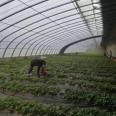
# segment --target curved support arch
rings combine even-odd
[[[31,45],[27,48],[26,55],[32,45],[36,43],[38,40],[37,40],[34,39],[38,39],[36,38],[40,36],[38,36],[36,37],[34,38],[25,43],[21,50],[19,54],[19,57],[21,55],[22,51],[26,45],[30,43],[32,41],[35,40]],[[42,43],[40,42],[44,42],[44,40],[42,38],[44,37],[40,38],[39,40],[41,40],[43,40],[38,42]],[[45,40],[47,39],[46,37]]]
[[[36,55],[37,55],[39,50],[41,46],[39,46],[36,51],[35,54]],[[40,54],[42,49],[41,49],[39,53]],[[48,41],[49,43],[51,42],[49,41]],[[55,42],[55,41],[54,40],[54,42]]]
[[[11,41],[7,46],[5,50],[4,49],[3,57],[4,57],[6,52],[8,48],[15,40],[24,35],[40,27],[40,26],[37,27],[24,33],[20,35],[12,40]],[[42,30],[31,35],[32,36],[33,36],[45,30],[47,30],[45,29],[43,30]],[[0,43],[8,37],[8,35],[1,40],[0,39]],[[68,22],[73,20],[77,20],[77,18],[75,18],[68,21]],[[49,29],[49,28],[57,26],[57,25],[53,25],[55,26],[52,26],[48,28],[47,29]],[[65,22],[58,24],[59,25],[67,22],[66,20]],[[84,21],[80,21],[78,22],[82,22]],[[64,30],[66,31],[65,27]],[[92,19],[94,18],[89,18]],[[59,27],[62,28],[64,27]],[[59,20],[60,20],[60,19],[59,18]],[[49,23],[48,22],[48,24],[49,24]],[[30,36],[29,35],[29,37],[30,37]],[[27,36],[27,38],[28,38],[28,37]]]
[[[33,31],[38,28],[40,28],[40,26],[37,27],[32,29],[22,34],[10,41],[6,48],[5,49],[3,55],[3,59],[4,57],[6,52],[10,45],[16,40],[26,34]],[[53,25],[55,26],[52,26],[48,28],[42,30],[31,35],[27,37],[27,38],[35,35],[40,33],[41,32],[56,26],[58,25]],[[0,43],[8,37],[8,35],[1,40],[0,39]],[[64,28],[65,32],[66,31],[64,27],[63,26],[62,28]],[[63,23],[67,23],[65,22],[67,21],[63,22]],[[61,22],[59,25],[62,24]],[[61,30],[61,27],[58,27],[60,28]],[[83,21],[78,21],[81,22]],[[70,35],[69,33],[68,35]],[[75,19],[76,21],[76,18]],[[48,24],[49,24],[49,23],[48,22]]]
[[[49,47],[44,53],[43,51],[43,56],[45,54],[49,55],[54,54],[55,48],[53,50],[53,46],[52,48]],[[48,51],[47,52],[47,50],[48,50]]]
[[[54,52],[56,56],[59,52],[58,53],[57,49],[54,51]]]
[[[1,32],[11,27],[12,26],[13,26],[17,24],[30,18],[38,15],[47,11],[49,11],[56,8],[66,5],[71,3],[71,1],[66,3],[50,8],[49,8],[45,10],[32,15],[22,19],[18,21],[7,27],[0,31]],[[11,16],[12,16],[22,11],[24,11],[24,9],[18,12],[13,14],[6,17],[5,18],[5,19],[8,18]],[[0,21],[4,20],[4,19],[0,19]],[[44,0],[47,1],[49,0]],[[88,5],[90,5],[89,3]],[[41,0],[41,2],[42,2],[42,1]],[[35,3],[35,5],[36,5],[36,4]],[[30,7],[31,9],[31,6]]]
[[[39,50],[40,50],[39,54],[41,54],[42,50],[48,45],[51,43],[54,43],[58,41],[59,42],[58,40],[51,40],[53,41],[48,41],[48,43],[45,43],[47,44],[40,49],[41,46],[38,47],[35,53],[35,55],[37,55]],[[64,40],[60,39],[61,42]]]
[[[33,20],[33,22],[27,22],[26,18],[27,19],[32,17],[32,15],[34,16],[40,16],[40,14],[44,16],[45,15],[40,13],[45,13],[46,15],[47,11],[50,11],[50,13],[53,9],[58,10],[54,8],[59,8],[59,7],[64,5],[69,4],[69,5],[75,2],[76,1],[66,1],[62,3],[62,2],[58,5],[54,5],[46,9],[44,9],[40,12],[35,9],[32,8],[32,7],[44,2],[49,1],[47,0],[41,0],[41,2],[39,1],[37,1],[29,5],[24,2],[25,3],[21,2],[27,6],[25,6],[20,8],[20,9],[21,10],[17,9],[9,14],[2,17],[1,17],[0,21],[1,20],[8,19],[8,22],[10,18],[14,18],[17,17],[17,14],[22,13],[21,16],[26,12],[21,12],[24,11],[27,9],[31,8],[31,10],[35,10],[37,12],[32,12],[32,14],[26,15],[25,15],[19,19],[18,20],[14,20],[13,23],[12,23],[5,26],[0,30],[1,32],[3,31],[2,35],[3,34],[5,34],[5,32],[9,31],[8,33],[8,34],[11,34],[11,35],[11,37],[4,38],[7,35],[3,35],[3,37],[2,36],[1,40],[5,39],[2,43],[8,40],[7,44],[6,45],[4,50],[3,48],[3,57],[6,56],[6,51],[8,54],[8,52],[11,46],[12,47],[14,48],[11,51],[11,56],[15,55],[14,53],[16,49],[21,48],[21,50],[20,55],[22,52],[23,48],[21,47],[25,44],[25,48],[23,47],[24,49],[30,46],[30,44],[30,42],[34,42],[32,41],[34,40],[30,41],[31,38],[28,38],[29,36],[30,34],[32,38],[36,37],[32,35],[33,33],[38,34],[35,32],[34,31],[38,31],[39,35],[41,34],[40,31],[43,33],[47,32],[41,29],[46,28],[46,26],[45,25],[50,23],[48,23],[44,24],[44,25],[39,25],[44,28],[42,28],[32,31],[31,29],[36,27],[33,26],[39,26],[37,25],[32,25],[29,30],[25,28],[26,27],[31,25],[32,23],[35,24],[35,20]],[[47,43],[51,46],[50,41],[52,41],[52,40],[56,42],[56,40],[54,40],[56,36],[54,34],[54,38],[53,39],[45,37],[44,39],[38,40],[40,39],[39,37],[37,41],[36,38],[37,40],[37,36],[34,41],[39,42],[41,41],[42,44],[43,45]],[[17,31],[19,33],[14,34],[15,33],[12,31],[20,30],[19,27],[17,26],[18,28],[13,28],[14,29],[10,31],[9,30],[12,29],[11,27],[17,23],[22,22],[21,24],[23,24],[25,21],[26,20],[26,23],[20,28],[22,28],[25,30]],[[63,37],[65,34],[65,30],[67,34],[72,36],[69,38],[70,41],[71,42],[76,40],[75,35],[74,37],[72,33],[70,33],[70,29],[68,30],[65,29],[61,31],[64,32]],[[43,17],[43,20],[45,17],[45,19],[47,18],[48,20],[53,22],[52,24],[54,25],[54,22],[57,25],[58,25],[62,28],[61,29],[63,28],[53,20],[52,19],[52,18],[50,19],[51,16],[49,14],[48,18],[47,16]],[[36,43],[34,45],[33,43],[31,49],[27,49],[27,51],[32,49],[33,48],[32,52],[33,54],[33,50],[35,55],[35,51],[39,45],[39,49],[41,44],[34,47]],[[65,45],[69,42],[65,41],[67,39],[68,41],[68,37],[64,38],[63,39],[62,35],[60,36],[59,36],[61,40],[64,40],[64,44]],[[92,26],[93,33],[94,31],[96,36],[97,35],[93,27],[93,22],[90,20],[86,20],[89,22],[90,22],[90,27]],[[86,4],[78,7],[83,7],[88,6],[93,4]],[[45,54],[46,52],[47,47],[46,45],[44,49],[42,45],[42,51],[43,50],[45,49]],[[83,37],[88,37],[91,35],[88,33]],[[81,30],[81,34],[84,34],[84,27],[82,32]],[[68,19],[66,19],[66,21],[73,18],[75,17],[71,17]],[[62,19],[63,18],[55,20],[62,20],[59,22],[65,21],[60,19]],[[57,18],[60,18],[57,16],[55,16],[56,14],[52,15],[54,16]],[[23,39],[23,38],[25,39],[25,36],[27,40],[26,41],[24,40]],[[23,45],[20,45],[23,41],[24,41]],[[57,44],[54,44],[50,47],[55,47],[53,46]],[[93,11],[94,6],[93,6],[91,11]],[[92,12],[92,15],[95,15],[96,14]],[[78,37],[82,38],[80,34],[79,35]],[[82,14],[78,12],[77,12],[76,14]],[[94,18],[90,18],[90,19],[94,19],[96,17],[94,16]],[[24,32],[24,37],[22,34],[21,36],[21,32],[23,34]],[[49,25],[47,25],[47,27],[50,26],[51,26],[51,24]],[[28,43],[29,43],[27,46],[26,45],[25,43]],[[70,14],[68,15],[72,16],[75,14],[70,15]],[[76,19],[73,19],[73,23],[74,21]],[[63,48],[63,43],[61,45]],[[9,1],[13,1],[11,0],[6,0]],[[37,21],[36,24],[39,24]],[[18,52],[19,54],[19,50],[17,50]],[[5,20],[6,21],[6,25],[7,23],[7,21]],[[27,30],[28,32],[24,31]],[[59,14],[63,15],[60,13],[59,13]],[[87,15],[90,16],[92,16],[91,15]],[[81,22],[83,19],[81,16],[82,19]],[[33,19],[29,20],[31,21]],[[11,26],[9,28],[9,25]],[[50,32],[53,33],[53,32],[54,31]],[[13,32],[13,34],[13,35],[11,33]],[[12,39],[16,38],[15,39],[15,40]],[[73,13],[75,12],[70,12]],[[87,14],[89,13],[84,13]],[[37,18],[36,21],[38,20]],[[65,25],[64,23],[63,26]],[[45,39],[47,40],[42,40]],[[39,6],[41,6],[40,4]],[[35,18],[37,17],[33,17]],[[89,19],[89,17],[87,18]],[[45,23],[45,21],[43,22]],[[66,24],[68,24],[67,22]],[[56,26],[55,28],[57,28]],[[73,32],[75,32],[74,30]],[[43,51],[41,52],[43,53]],[[18,55],[17,53],[16,55]],[[85,16],[86,18],[86,15]],[[53,18],[54,20],[54,17]],[[94,24],[95,26],[95,23]],[[24,26],[25,24],[25,27]],[[78,28],[77,29],[78,31]],[[42,35],[41,37],[42,38]],[[1,41],[0,42],[1,44]],[[17,44],[14,44],[15,43]],[[16,46],[13,46],[14,45]]]
[[[61,47],[62,49],[62,46],[58,43],[59,44],[55,47],[59,47],[57,49],[59,48],[59,52]],[[46,47],[45,51],[46,53],[47,49],[49,49],[49,45],[50,46],[52,43],[48,45],[48,47]],[[50,48],[50,49],[51,49],[52,48]],[[54,48],[54,50],[55,50],[55,49]],[[49,51],[49,53],[50,53],[50,52]]]
[[[20,35],[12,40],[11,41],[7,46],[5,50],[4,49],[3,57],[4,57],[6,52],[8,48],[11,44],[13,42],[20,37],[38,28],[40,27],[37,27],[33,29],[26,32],[21,35]],[[32,36],[39,33],[43,31],[43,30],[40,31],[35,33],[30,36]],[[7,39],[5,38],[9,36],[7,36],[3,38],[0,42],[0,43],[5,39]],[[64,23],[68,22],[66,21],[64,22],[62,23]],[[75,19],[70,19],[73,20],[77,20]],[[84,21],[80,21],[78,22],[82,22]],[[57,25],[63,24],[61,23]],[[66,31],[65,27],[64,30]],[[68,23],[70,21],[69,19]],[[62,27],[61,27],[59,28],[64,28]],[[92,19],[91,17],[90,19]],[[57,26],[56,24],[55,26]],[[54,27],[53,25],[52,27]],[[48,24],[49,24],[49,23],[48,22]],[[49,28],[50,28],[50,27],[49,26]],[[45,30],[45,29],[44,28],[44,30]]]
[[[8,29],[13,26],[17,24],[26,20],[35,16],[36,16],[35,14],[34,16],[30,16],[21,20],[16,22],[11,25],[10,25],[7,27],[1,30],[0,31],[1,32],[7,29]],[[18,30],[12,33],[16,33],[16,32],[21,30],[27,27],[37,23],[41,21],[41,20],[45,20],[46,18],[46,17],[42,19],[40,19],[27,25],[23,27],[22,27]],[[75,8],[71,8],[70,10],[63,11],[59,13],[57,13],[53,15],[49,16],[50,17],[56,16],[56,15],[60,14],[73,10],[75,10]],[[86,12],[87,12],[87,11],[86,10]]]
[[[56,54],[58,54],[60,50],[61,49],[57,48],[55,49],[54,49],[53,53]]]
[[[32,41],[38,38],[40,36],[38,36],[34,38],[25,43],[21,49],[19,53],[19,55],[20,57],[22,52],[24,48],[24,47]],[[29,44],[31,45],[27,48],[27,52],[28,50],[31,46],[32,44]],[[37,40],[32,43],[34,44],[35,43],[39,40]],[[41,41],[39,42],[41,42],[44,40]],[[39,39],[41,40],[41,38]]]
[[[4,7],[3,6],[10,3],[14,1],[15,0],[10,0],[6,1],[1,4],[0,3],[0,7]]]
[[[44,45],[45,41],[41,40],[43,41],[39,41],[39,43],[34,46],[32,50],[32,54],[36,46],[40,44],[41,43],[40,47]],[[37,40],[33,42],[28,48],[25,55],[26,56],[29,50],[34,43],[38,42],[38,40]],[[55,39],[53,38],[51,39],[47,39],[47,42],[50,42],[48,41]],[[45,39],[46,41],[46,38]],[[43,43],[42,44],[42,42],[43,42]]]
[[[52,52],[47,55],[55,55],[55,50],[52,51]]]
[[[65,46],[60,50],[59,54],[64,54],[65,50],[69,47],[77,43],[91,39],[95,38],[102,37],[102,35],[97,35],[99,36],[94,36],[83,39],[73,42]]]
[[[57,54],[59,53],[56,48],[55,53],[55,54],[59,55]]]
[[[53,51],[53,47],[52,50],[49,46],[43,53],[43,55],[49,55],[53,54],[51,55],[55,54],[55,49],[56,51],[55,47]],[[48,50],[48,51],[47,52],[47,50]]]
[[[12,57],[16,49],[23,41],[27,40],[28,38],[32,36],[27,37],[23,39],[15,47],[12,53],[11,57]],[[21,52],[22,52],[22,48],[24,48],[28,43],[34,40],[34,39],[37,39],[38,37],[42,36],[43,34],[42,34],[32,39],[32,40],[29,40],[29,42],[27,42],[24,46],[24,47],[21,48]],[[50,32],[54,31],[54,30],[51,30],[51,31],[44,33],[44,35],[47,34]],[[59,34],[58,32],[60,32],[61,30],[57,31],[52,34],[58,33]],[[19,53],[19,57],[21,53]],[[49,36],[49,35],[46,35],[46,36]],[[62,34],[63,32],[61,32]],[[76,27],[77,25],[75,26]],[[67,25],[66,25],[67,26]],[[73,27],[73,26],[72,27]],[[81,27],[81,26],[80,26]],[[82,26],[83,27],[83,26]],[[51,34],[50,35],[51,35]],[[43,37],[42,37],[43,38]],[[40,38],[41,39],[41,38]]]
[[[39,53],[41,55],[41,53],[43,50],[45,48],[44,53],[46,52],[47,49],[48,49],[51,44],[56,43],[56,41],[51,42],[47,43],[47,45],[43,47],[42,49],[40,50],[40,53]],[[64,41],[64,40],[63,40]],[[59,42],[59,41],[58,42]],[[61,46],[61,45],[60,45]],[[46,46],[47,46],[47,47]],[[45,47],[46,47],[46,48]],[[37,51],[38,51],[38,50]],[[37,54],[36,54],[37,55]]]
[[[36,55],[38,51],[40,47],[39,47],[36,52]],[[63,39],[63,41],[64,41],[64,40]],[[74,40],[73,39],[73,41],[74,41]],[[49,43],[48,42],[48,44],[49,44]]]
[[[49,40],[46,42],[45,42],[39,46],[39,48],[43,46],[44,47],[47,45],[44,43],[56,41],[55,39],[51,39]],[[40,45],[38,43],[37,45],[33,47],[31,54],[32,55],[36,47],[36,46]],[[36,52],[35,53],[36,55]]]
[[[22,19],[16,22],[5,28],[1,30],[0,31],[1,32],[15,25],[28,19],[43,13],[54,9],[60,7],[71,3],[74,2],[74,1],[70,2],[69,2],[56,6],[45,10],[32,15]],[[48,17],[45,17],[45,19],[48,18],[52,17],[53,16],[57,16],[55,15],[61,14],[67,12],[71,10],[74,10],[74,8],[68,10],[58,13],[57,13]],[[22,29],[24,29],[24,28],[33,24],[37,22],[33,22],[33,23],[21,28]],[[87,4],[89,5],[79,6],[81,7],[85,7],[90,5],[92,4]],[[90,10],[85,11],[82,13],[86,12],[93,11],[92,9]],[[10,17],[9,15],[7,18]],[[19,31],[21,29],[18,30],[16,31]],[[37,23],[39,21],[38,19]],[[89,16],[88,14],[87,16]],[[78,14],[79,14],[79,13],[78,12]],[[43,20],[44,20],[44,19],[43,19]]]
[[[35,41],[28,47],[26,52],[25,55],[26,57],[28,53],[30,48],[37,42],[40,42],[38,43],[42,45],[39,46],[42,46],[43,45],[45,41],[44,40],[40,41],[37,40]],[[31,56],[32,53],[33,55],[34,48],[39,44],[37,43],[32,49],[30,56]],[[49,41],[49,39],[46,40]]]
[[[53,48],[50,48],[52,50],[51,52],[50,50],[48,54],[52,54],[50,53],[52,52],[53,55],[55,51],[57,51],[55,50],[62,47],[59,45],[55,46],[58,48],[51,47]],[[48,49],[47,47],[44,53],[46,53],[46,51]],[[59,50],[60,50],[61,49],[59,49]]]
[[[33,42],[28,48],[25,55],[27,55],[28,52],[32,45],[38,41],[39,40],[37,40]],[[38,45],[34,45],[36,46],[32,49],[36,49],[34,48]],[[41,41],[42,43],[43,41],[44,40]],[[85,30],[85,32],[86,32],[86,31]],[[67,35],[67,37],[68,37],[68,36]],[[39,44],[40,44],[40,43],[39,42]],[[45,43],[43,43],[43,44],[44,44]],[[24,49],[24,46],[23,47]]]
[[[43,48],[40,50],[40,54],[42,50],[48,44],[52,42],[61,41],[62,42],[62,39],[59,38],[57,38],[58,40],[57,40],[55,38],[54,39],[48,39],[48,41],[45,42],[38,47],[35,53],[35,56],[37,53],[38,50],[39,50],[41,47]],[[33,54],[34,49],[39,45],[39,43],[38,44],[36,44],[36,46],[33,47],[33,50],[32,50],[31,55]],[[49,42],[47,43],[47,42]],[[45,45],[44,45],[45,44]],[[43,47],[42,47],[43,46]]]
[[[44,53],[44,54],[48,54],[49,55],[54,54],[54,50],[52,49],[49,50],[48,48],[49,51]]]
[[[43,54],[41,51],[42,54],[40,55],[44,55],[47,54],[48,55],[53,54],[53,51],[51,51],[51,46],[48,45],[44,51],[43,50]],[[50,43],[53,44],[55,42]],[[57,45],[57,47],[58,47],[58,46]],[[54,49],[55,51],[55,48]]]
[[[35,30],[39,28],[47,25],[48,24],[53,23],[53,22],[49,22],[49,23],[44,24],[40,26],[38,26],[30,30],[29,30],[26,32],[20,35],[12,40],[11,41],[7,46],[3,54],[3,58],[4,57],[6,52],[8,48],[11,44],[12,43],[20,37],[26,34]],[[70,17],[68,16],[58,19],[54,20],[54,22],[60,20],[63,19]],[[8,37],[10,37],[8,36],[13,34],[10,34],[6,36],[1,40],[0,39],[0,43]],[[47,30],[45,29],[43,30],[42,30],[33,34],[32,35],[32,36],[45,30]],[[48,28],[47,29],[48,29],[52,27],[59,26],[57,25],[63,24],[61,23],[59,24],[57,24]],[[72,16],[77,15],[77,13],[76,13],[72,15],[69,15]],[[73,18],[76,20],[77,20],[77,18]],[[65,23],[67,22],[62,22]],[[59,27],[62,28],[64,27]],[[64,30],[66,31],[65,28]],[[82,22],[81,20],[80,22]],[[41,19],[41,21],[42,21],[42,20]],[[16,30],[16,32],[17,32],[17,31]],[[13,33],[14,35],[14,32]]]
[[[58,55],[58,50],[56,48],[54,51],[55,56],[57,53]]]
[[[14,16],[13,18],[15,17],[16,14],[20,13],[23,11],[39,4],[48,1],[48,0],[43,0],[41,2],[36,2],[36,3],[30,5],[30,6],[27,5],[23,8],[17,11],[14,11],[13,13],[9,14],[6,16],[0,19],[0,20],[9,19],[9,17]],[[37,11],[39,13],[36,13],[34,14],[35,15],[35,14],[41,14],[42,12],[50,11],[56,8],[67,4],[73,3],[74,1],[65,2],[66,3],[60,4],[61,5],[55,6],[55,7],[48,8],[47,10],[44,9],[43,11],[39,12]],[[11,45],[9,45],[6,48],[3,54],[3,58],[5,56],[5,53],[9,47],[9,46],[11,46]],[[13,52],[12,55],[14,54],[15,49],[17,48],[18,45],[17,44]],[[21,35],[18,35],[19,38],[18,40],[20,41],[19,39],[23,39],[23,37],[22,38],[20,38],[21,37]],[[87,4],[88,5],[82,6],[82,7],[88,6],[89,4]],[[19,20],[18,23],[20,22],[22,19]],[[14,40],[11,40],[11,44]],[[47,18],[50,19],[50,17],[45,17]],[[32,34],[27,32],[27,34]],[[25,16],[26,19],[25,20],[28,18]],[[12,24],[10,26],[14,26]],[[20,34],[20,33],[17,33],[17,34]],[[15,38],[13,37],[12,39]],[[15,24],[17,23],[15,22]],[[23,42],[21,42],[19,44]],[[29,31],[31,31],[29,30]],[[10,1],[10,0],[9,0]],[[91,4],[90,4],[91,5]],[[80,6],[81,7],[81,6]],[[93,15],[93,14],[92,14]],[[32,17],[32,16],[31,17]],[[23,21],[24,21],[24,20]],[[52,21],[52,20],[51,20]],[[54,21],[53,21],[54,22]],[[13,24],[14,24],[14,23]],[[27,26],[27,25],[26,25]],[[8,28],[7,29],[8,29]],[[16,37],[16,36],[15,36]],[[9,39],[9,38],[8,38]],[[9,43],[9,42],[8,42]]]
[[[57,53],[58,54],[57,48],[54,52],[56,56]]]
[[[0,18],[0,21],[2,21],[10,17],[23,11],[28,9],[37,5],[45,2],[49,0],[43,0],[43,1],[33,4],[24,8],[13,13],[7,16],[2,18],[1,20]]]
[[[40,45],[37,50],[35,55],[37,55],[37,53],[40,48]],[[36,47],[38,45],[34,46]],[[85,31],[85,33],[86,33],[86,32]],[[55,41],[56,41],[56,40],[55,39]],[[74,41],[74,40],[73,39],[73,41]],[[34,48],[34,49],[35,49],[35,48]]]
[[[54,55],[58,54],[58,50],[56,48],[53,53],[54,53]]]
[[[49,47],[50,45],[47,46],[46,49],[44,50],[43,54],[46,54],[46,53],[49,55],[49,54],[51,54],[51,52],[52,52],[53,55],[56,50],[55,47],[53,51],[48,51],[48,52],[46,52],[47,50],[51,49],[51,47]],[[61,47],[60,45],[57,45],[56,47]],[[53,48],[53,47],[52,48]]]
[[[53,55],[56,55],[56,48],[53,53]]]
[[[45,48],[44,52],[42,53],[45,54],[45,53],[51,44],[55,43],[56,41],[53,42],[49,42],[46,46],[41,49],[41,51],[40,51],[40,55],[43,50]],[[61,45],[60,44],[58,46],[60,47]],[[59,51],[60,51],[60,48]],[[64,41],[64,40],[63,40]],[[59,42],[59,41],[58,42]],[[45,47],[46,47],[46,48]]]
[[[40,47],[36,50],[38,51]],[[86,31],[85,32],[86,34]],[[77,33],[77,32],[76,31],[76,33]],[[35,47],[36,47],[36,46],[35,45]],[[37,52],[36,51],[36,53],[37,53]]]
[[[46,49],[44,50],[43,54],[45,54],[46,50],[48,49],[51,44],[55,43],[60,41],[52,41],[46,44],[45,46],[42,47],[39,53],[41,55],[41,54],[44,48]],[[62,42],[62,41],[61,42]],[[47,46],[47,47],[46,46]],[[46,48],[45,47],[46,47]]]
[[[35,48],[37,46],[41,43],[41,45],[39,47],[43,46],[45,43],[46,42],[42,40],[41,42],[39,41],[40,42],[36,44],[32,49],[31,55],[32,55]],[[33,47],[34,43],[38,42],[38,40],[37,40],[33,42],[28,48],[25,54],[25,56],[26,56],[28,52],[32,45]],[[47,42],[54,40],[55,42],[54,38],[50,39],[47,39]],[[45,38],[45,40],[46,40],[46,39]],[[43,43],[42,44],[42,42],[43,42]]]
[[[57,53],[57,49],[54,49],[53,54],[54,55],[58,54]]]
[[[44,19],[41,19],[42,20],[37,21],[30,24],[26,26],[21,28],[22,28],[8,35],[5,38],[9,37],[11,35],[31,25],[44,20]],[[18,45],[20,45],[21,43],[30,37],[21,40],[16,46],[14,49],[16,49],[18,47]],[[13,56],[13,53],[15,52],[15,50],[13,52],[11,56]],[[67,11],[64,11],[63,13]],[[46,30],[50,28],[45,29]],[[72,23],[73,25],[74,23]],[[44,25],[46,25],[45,23]],[[70,10],[67,10],[70,11]],[[74,10],[74,8],[73,9]],[[72,10],[72,9],[71,10]],[[46,18],[45,18],[46,19]],[[76,22],[77,23],[77,22]],[[50,24],[50,23],[49,24]],[[67,26],[67,25],[66,25]],[[44,30],[43,30],[44,31]],[[50,31],[51,32],[51,31]]]
[[[47,18],[41,19],[35,22],[31,23],[32,24],[26,25],[25,27],[23,27],[18,30],[17,30],[7,35],[7,36],[4,37],[3,39],[0,40],[0,43],[8,37],[23,29],[36,23],[42,21]],[[20,36],[16,37],[11,43],[20,37]],[[43,30],[42,31],[44,31],[50,28],[47,28]],[[41,27],[47,24],[47,23],[43,25],[41,25]],[[4,30],[1,30],[0,32],[4,31]],[[26,34],[27,32],[23,34],[23,35]],[[52,16],[55,16],[56,14]],[[60,19],[57,19],[57,20],[60,20]],[[48,23],[49,24],[53,22]],[[52,27],[54,27],[53,25]],[[6,28],[7,30],[8,28]],[[30,32],[29,30],[28,32]],[[10,26],[11,27],[11,25]],[[73,9],[74,10],[74,9]],[[64,18],[65,18],[65,17]],[[65,23],[65,22],[64,23]],[[17,23],[16,23],[17,24]],[[39,26],[40,27],[40,26]],[[31,30],[32,31],[32,30]],[[41,32],[41,31],[40,31]],[[22,36],[22,35],[21,35]]]

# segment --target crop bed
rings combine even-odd
[[[28,71],[31,58],[20,58],[4,59],[0,59],[0,116],[58,116],[116,116],[116,64],[109,59],[105,57],[101,56],[89,55],[65,55],[61,56],[47,56],[46,60],[47,62],[47,70],[50,76],[46,77],[41,76],[39,79],[36,75],[36,68],[34,69],[31,77],[26,76]]]

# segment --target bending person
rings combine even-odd
[[[29,67],[28,76],[30,76],[34,67],[37,66],[37,76],[40,77],[40,73],[41,73],[43,76],[46,76],[47,75],[47,72],[46,72],[46,61],[41,59],[34,59],[31,61],[30,68]],[[41,72],[40,72],[41,71]]]

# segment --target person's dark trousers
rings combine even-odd
[[[37,70],[37,76],[40,77],[40,67],[38,65]]]
[[[40,77],[40,67],[38,65],[37,70],[37,76]],[[32,73],[33,67],[35,66],[30,66],[28,73],[28,74]]]
[[[32,73],[33,67],[34,66],[30,66],[28,73],[28,74]]]

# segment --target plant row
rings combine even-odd
[[[59,106],[49,105],[41,104],[34,102],[24,101],[20,99],[12,97],[7,98],[7,97],[5,98],[0,98],[0,110],[7,110],[11,112],[11,113],[16,112],[25,116],[86,116],[84,115],[89,116],[115,116],[116,113],[114,112],[108,112],[105,110],[101,110],[97,108],[82,108],[74,107],[70,108],[70,107]]]
[[[67,101],[68,102],[73,102],[74,104],[78,104],[79,106],[79,104],[83,106],[83,105],[86,106],[96,106],[101,108],[108,109],[110,111],[116,111],[116,99],[115,95],[112,95],[108,94],[110,95],[103,93],[98,93],[92,92],[94,93],[88,92],[75,90],[69,89],[68,88],[65,92],[65,96],[64,97]]]
[[[39,85],[27,85],[20,83],[16,81],[13,82],[11,81],[3,83],[1,81],[0,85],[0,89],[4,92],[7,90],[11,91],[15,93],[21,93],[19,92],[24,93],[29,93],[33,95],[53,95],[53,96],[58,94],[60,91],[60,89],[55,87],[50,87],[44,84],[43,86],[43,84]]]
[[[50,79],[52,80],[46,79],[38,79],[38,80],[39,82],[36,81],[35,83],[26,83],[21,81],[21,82],[18,80],[12,80],[8,78],[9,79],[4,79],[0,80],[0,88],[4,90],[6,90],[4,89],[10,90],[14,92],[23,92],[27,93],[28,92],[32,94],[33,93],[34,95],[41,94],[39,95],[49,94],[47,93],[57,95],[61,90],[60,91],[59,86],[64,86],[63,88],[68,87],[72,88],[73,86],[73,88],[78,87],[79,90],[92,91],[100,92],[104,92],[112,94],[115,94],[116,90],[116,86],[114,85],[109,84],[105,83],[97,82],[90,82],[86,80],[78,80],[62,79]],[[32,78],[33,81],[37,80],[37,79],[33,80]]]

